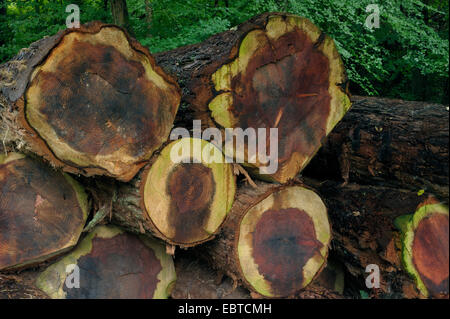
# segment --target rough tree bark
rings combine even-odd
[[[265,135],[249,136],[249,140],[238,142],[238,146],[225,149],[225,153],[239,161],[245,161],[248,170],[264,179],[285,182],[293,177],[304,168],[319,148],[322,141],[351,106],[347,93],[347,83],[344,67],[333,41],[307,19],[281,13],[266,13],[252,19],[231,30],[215,35],[201,43],[180,48],[155,55],[158,62],[167,72],[177,76],[183,93],[182,98],[184,105],[179,113],[179,119],[177,123],[189,127],[189,121],[194,118],[203,120],[203,124],[208,127],[215,126],[222,128],[267,128]],[[266,166],[265,159],[258,154],[254,159],[248,157],[249,145],[259,139],[266,143],[266,154],[270,153],[269,128],[278,128],[278,171],[270,175],[258,169]]]
[[[115,24],[126,29],[130,34],[133,34],[133,31],[130,26],[129,21],[129,14],[126,0],[110,0],[111,9],[111,13],[113,18],[114,25]]]
[[[116,26],[94,22],[77,29],[66,29],[53,36],[38,41],[22,51],[12,60],[0,66],[0,128],[5,146],[25,152],[30,151],[44,157],[55,167],[62,167],[65,171],[87,175],[108,175],[124,181],[130,180],[168,137],[178,107],[180,96],[176,82],[159,68],[148,51],[122,29]]]
[[[415,191],[424,190],[430,192],[441,200],[448,201],[449,193],[449,151],[448,147],[449,135],[448,106],[423,102],[413,102],[381,98],[353,96],[352,100],[353,104],[351,109],[328,137],[322,148],[303,173],[307,176],[322,180],[338,180],[342,177],[345,182],[393,187],[398,187]]]
[[[170,296],[175,299],[247,299],[251,298],[249,291],[242,287],[234,287],[231,279],[220,276],[203,260],[196,257],[192,250],[193,249],[176,251],[176,257],[174,261],[177,275],[177,280],[174,288]]]
[[[89,207],[86,194],[81,186],[73,179],[67,175],[52,169],[37,159],[27,158],[20,154],[11,153],[7,156],[0,154],[0,270],[11,270],[34,265],[59,255],[71,248],[76,244],[85,224],[89,211]]]
[[[158,241],[147,238],[139,238],[132,234],[127,233],[114,226],[98,226],[82,240],[72,252],[47,268],[36,279],[36,286],[52,298],[77,299],[119,298],[128,299],[160,299],[168,297],[175,283],[176,275],[172,257],[166,253],[165,246]],[[72,273],[67,271],[67,266],[75,264],[79,267],[80,288],[69,287],[66,283],[66,278]]]
[[[398,221],[416,211],[416,207],[426,200],[430,194],[426,192],[422,194],[413,191],[383,186],[367,186],[350,183],[344,186],[332,181],[320,182],[305,178],[304,182],[314,187],[323,198],[329,210],[329,215],[333,231],[332,252],[344,265],[352,280],[352,284],[356,285],[359,289],[366,289],[365,280],[369,274],[364,271],[369,264],[376,264],[380,270],[380,288],[371,290],[372,297],[385,298],[414,298],[425,297],[426,294],[421,293],[412,277],[408,276],[407,266],[402,261],[403,238],[398,226]],[[445,286],[445,273],[442,269],[447,269],[446,275],[447,280],[446,287],[448,295],[448,266],[441,262],[446,257],[445,244],[448,248],[448,216],[446,223],[442,224],[442,231],[435,233],[436,240],[425,245],[430,252],[421,256],[421,260],[432,265],[437,263],[441,264],[434,267],[430,266],[427,270],[428,277],[435,275],[444,281],[443,286]],[[442,246],[434,244],[439,242]]]
[[[216,147],[204,140],[185,138],[173,142],[166,146],[155,158],[150,165],[129,184],[120,184],[112,205],[113,222],[133,232],[151,234],[162,239],[170,244],[185,247],[190,247],[212,239],[218,232],[232,205],[235,193],[236,183],[231,164],[224,163],[224,156]],[[178,158],[181,162],[177,162],[172,156],[172,152],[178,154],[179,150],[184,153]],[[191,163],[182,163],[186,158]]]
[[[27,278],[25,280],[23,275],[19,276],[10,274],[6,275],[4,274],[0,274],[0,299],[49,299],[49,296],[44,293],[40,289],[36,288],[32,281]]]
[[[325,205],[313,191],[298,185],[280,186],[261,182],[257,182],[257,187],[249,186],[241,187],[221,233],[215,240],[199,247],[198,254],[209,261],[214,268],[226,273],[236,282],[241,283],[256,294],[267,297],[289,297],[294,296],[311,283],[325,266],[331,237],[331,232]]]

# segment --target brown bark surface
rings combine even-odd
[[[211,268],[206,262],[201,259],[197,258],[191,250],[176,252],[175,265],[177,276],[177,280],[171,295],[173,299],[247,299],[251,298],[250,292],[242,287],[234,287],[232,279],[222,276]]]
[[[328,137],[325,143],[303,174],[321,180],[337,180],[364,185],[373,185],[397,187],[414,191],[425,190],[435,195],[441,200],[447,201],[449,194],[449,133],[448,106],[423,102],[412,102],[382,98],[354,96],[352,107]]]
[[[49,299],[49,296],[39,289],[34,286],[33,282],[28,273],[25,275],[14,275],[10,274],[8,275],[0,274],[0,299]],[[33,273],[32,277],[36,277],[37,273]]]
[[[130,30],[129,21],[129,14],[126,0],[111,0],[111,11],[113,19],[114,24],[116,24],[128,30],[128,32],[132,33],[132,30]]]

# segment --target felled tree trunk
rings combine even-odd
[[[25,157],[16,153],[9,153],[9,155],[0,155],[0,270],[12,270],[34,265],[59,255],[71,248],[76,244],[85,224],[89,211],[89,206],[86,194],[82,187],[72,178],[47,166],[39,160]]]
[[[218,232],[232,205],[235,193],[236,183],[231,164],[224,163],[224,155],[210,143],[204,140],[188,138],[184,138],[173,142],[168,145],[157,155],[152,163],[129,184],[120,184],[112,208],[113,222],[122,226],[133,232],[150,234],[160,238],[170,244],[185,247],[193,246],[212,239]]]
[[[22,51],[11,61],[0,66],[0,127],[3,142],[10,148],[26,152],[30,151],[44,157],[55,167],[60,167],[66,171],[86,175],[107,175],[125,181],[130,180],[167,138],[172,127],[180,98],[179,88],[174,79],[166,75],[155,63],[150,53],[122,29],[116,26],[94,22],[75,29],[66,29],[53,36],[38,41]]]
[[[433,194],[441,200],[447,201],[449,196],[449,150],[448,146],[449,138],[448,106],[421,102],[413,102],[381,98],[356,96],[352,98],[353,105],[351,109],[328,137],[323,147],[304,172],[307,176],[323,180],[340,179],[339,171],[345,182],[394,187],[416,191],[424,190]]]
[[[118,25],[125,28],[129,33],[133,33],[130,31],[132,31],[129,24],[129,14],[127,6],[126,0],[111,0],[111,12],[113,19],[114,24]]]
[[[281,13],[266,13],[247,21],[236,28],[214,36],[201,43],[180,48],[156,55],[156,60],[167,72],[177,76],[183,93],[182,100],[186,104],[182,107],[177,123],[189,127],[191,119],[201,119],[207,127],[254,129],[254,135],[247,131],[248,140],[238,138],[235,145],[224,148],[226,155],[244,163],[251,172],[262,178],[283,183],[297,175],[307,164],[319,148],[323,140],[351,106],[346,90],[346,78],[344,67],[333,41],[307,19]],[[273,171],[268,166],[264,154],[269,154],[277,159],[277,170]],[[258,154],[251,152],[251,148],[257,141],[262,151]],[[278,156],[274,156],[275,147],[274,140],[278,141]],[[277,129],[277,136],[271,137],[270,128]],[[257,129],[267,129],[260,133]]]
[[[310,190],[299,185],[281,186],[259,182],[256,188],[249,186],[244,186],[240,188],[234,204],[224,225],[222,233],[213,241],[199,247],[198,254],[208,260],[214,268],[225,272],[234,280],[242,284],[255,293],[267,297],[292,297],[309,285],[325,266],[328,253],[328,248],[331,238],[331,231],[326,208],[320,197]]]
[[[426,294],[421,294],[418,285],[408,273],[406,264],[402,260],[403,239],[398,225],[404,216],[412,214],[416,211],[416,207],[428,197],[428,193],[423,194],[407,190],[380,186],[365,186],[354,184],[350,184],[343,186],[333,182],[322,183],[310,180],[305,180],[306,184],[313,185],[324,199],[329,209],[329,215],[333,231],[332,250],[344,265],[346,269],[353,279],[352,283],[362,290],[368,290],[372,297],[387,298],[417,298],[426,296]],[[420,258],[431,265],[435,265],[446,258],[445,245],[448,245],[448,216],[447,224],[443,223],[441,231],[434,232],[435,240],[428,242],[429,255],[423,254]],[[368,265],[377,265],[380,271],[380,285],[379,289],[366,286],[366,278],[371,274],[365,270]],[[448,269],[444,264],[440,266],[430,267],[427,271],[428,277],[436,275],[440,283],[445,275],[443,269],[447,269],[447,292],[448,290]]]
[[[164,245],[157,241],[146,238],[139,238],[132,234],[127,233],[114,226],[98,226],[81,241],[75,250],[47,268],[36,278],[36,286],[52,298],[77,299],[119,298],[128,299],[163,299],[168,297],[175,283],[176,275],[172,257],[167,254]],[[73,265],[79,266],[77,270]]]

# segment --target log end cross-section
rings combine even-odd
[[[118,26],[92,23],[77,29],[67,29],[57,36],[53,46],[45,57],[30,73],[27,87],[21,99],[16,103],[19,107],[19,122],[26,132],[25,138],[34,152],[47,158],[54,166],[63,167],[66,171],[90,175],[108,175],[124,181],[129,181],[168,137],[179,105],[180,95],[178,84],[158,67],[147,49],[143,47]]]
[[[144,172],[141,187],[142,205],[153,226],[155,234],[170,243],[182,246],[192,246],[213,238],[224,221],[233,203],[236,188],[236,184],[231,165],[226,163],[223,154],[213,144],[201,139],[184,138],[173,142],[166,146],[153,164]]]
[[[75,245],[81,233],[86,221],[88,213],[87,195],[79,184],[73,179],[67,175],[52,169],[39,161],[16,153],[11,153],[7,156],[0,156],[0,269],[15,269],[39,263],[62,253]]]
[[[307,19],[291,15],[274,14],[264,15],[240,26],[242,30],[250,30],[236,42],[225,64],[221,65],[211,74],[210,67],[203,72],[210,74],[209,82],[203,79],[203,84],[193,81],[197,87],[192,88],[198,98],[192,104],[206,103],[215,122],[225,128],[267,128],[278,128],[278,170],[274,173],[267,174],[255,168],[266,166],[265,160],[258,157],[250,161],[248,150],[250,144],[256,141],[247,141],[242,149],[234,148],[226,150],[227,154],[245,162],[255,174],[283,183],[292,178],[304,168],[320,147],[324,139],[350,108],[350,102],[346,85],[347,81],[344,66],[333,40],[322,32]],[[269,155],[270,143],[266,142],[267,152]],[[270,136],[267,130],[265,140]]]
[[[431,197],[421,204],[413,215],[408,215],[402,216],[397,219],[397,223],[403,232],[402,249],[402,258],[406,270],[415,280],[417,287],[424,296],[431,297],[448,297],[449,293],[449,214],[448,207],[439,203],[438,201]]]
[[[75,250],[48,268],[39,275],[36,281],[36,286],[48,294],[51,298],[80,299],[115,298],[132,299],[159,299],[168,297],[175,283],[176,277],[172,257],[167,254],[164,245],[154,239],[140,238],[135,235],[127,233],[114,226],[98,226],[80,242]]]
[[[256,292],[264,296],[274,297],[289,296],[294,294],[308,285],[322,269],[326,263],[331,236],[326,207],[318,196],[311,190],[298,186],[291,186],[275,192],[249,209],[240,222],[237,240],[237,252],[240,268],[244,278]]]

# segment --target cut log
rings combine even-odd
[[[214,36],[201,43],[158,54],[154,57],[166,71],[177,76],[183,93],[182,100],[188,105],[180,111],[181,123],[194,118],[204,120],[204,125],[209,126],[215,125],[221,128],[266,129],[266,133],[258,140],[258,133],[245,140],[237,140],[234,147],[225,148],[225,154],[246,165],[251,172],[265,179],[277,181],[283,183],[297,175],[307,164],[320,147],[323,140],[350,107],[350,102],[347,92],[347,81],[343,64],[332,39],[323,33],[307,19],[287,14],[267,13],[256,17],[240,25],[236,28]],[[253,143],[265,143],[265,154],[271,153],[269,128],[278,128],[278,169],[275,173],[266,174],[267,162],[259,155],[250,157]]]
[[[333,240],[331,246],[335,256],[344,264],[350,278],[345,283],[351,284],[356,290],[367,290],[372,298],[419,298],[423,297],[414,281],[410,278],[402,261],[402,237],[396,226],[398,217],[411,214],[416,208],[429,194],[396,188],[350,184],[343,186],[335,182],[320,183],[309,179],[305,179],[306,183],[313,186],[324,199],[329,211],[330,220],[333,226]],[[380,273],[380,287],[372,289],[366,286],[366,279],[369,275],[366,271],[366,267],[372,264],[378,266]],[[440,247],[435,250],[440,258],[446,258]],[[445,232],[440,239],[443,245],[448,244],[448,237],[445,239]],[[436,271],[440,271],[440,265]],[[433,261],[426,257],[429,262]]]
[[[224,225],[224,230],[215,240],[200,247],[199,255],[207,259],[213,267],[226,273],[237,282],[241,283],[256,294],[267,297],[289,297],[294,296],[310,284],[326,264],[331,234],[326,208],[320,197],[310,190],[300,185],[280,186],[259,182],[256,189],[250,186],[244,186],[240,188],[234,204]]]
[[[108,175],[124,181],[130,180],[168,137],[180,100],[179,85],[156,65],[150,53],[122,29],[116,26],[94,22],[75,29],[66,29],[51,37],[45,38],[22,50],[12,61],[0,66],[0,87],[1,97],[0,118],[2,141],[23,152],[30,151],[46,158],[53,166],[62,168],[66,171],[86,175]]]
[[[407,271],[414,279],[418,288],[424,296],[448,298],[449,294],[449,211],[447,206],[443,205],[435,199],[431,197],[421,203],[414,214],[399,217],[396,221],[403,234],[402,239],[402,260]]]
[[[11,153],[7,156],[0,155],[0,270],[11,270],[33,265],[65,252],[76,244],[84,226],[89,212],[89,207],[86,194],[81,186],[73,179],[67,175],[50,168],[39,160],[25,157],[17,153]]]
[[[121,298],[126,299],[160,299],[168,297],[175,283],[176,275],[172,257],[166,254],[164,245],[158,241],[147,238],[139,238],[132,234],[127,233],[114,226],[98,226],[81,241],[75,250],[42,272],[36,280],[36,286],[42,290],[52,298],[75,299]],[[79,288],[76,278],[79,274]]]
[[[449,135],[448,106],[423,102],[413,102],[381,98],[353,96],[352,101],[352,108],[328,137],[322,148],[304,171],[304,175],[320,180],[341,179],[340,172],[345,182],[383,186],[412,190],[416,192],[423,189],[437,196],[439,200],[447,201],[449,196]]]
[[[220,150],[205,140],[188,138],[184,138],[168,144],[155,158],[150,165],[129,184],[121,184],[117,192],[117,198],[113,204],[113,222],[118,224],[134,232],[141,233],[146,231],[173,245],[178,245],[184,247],[190,247],[212,239],[219,230],[231,207],[234,199],[236,183],[231,164],[227,164]]]

